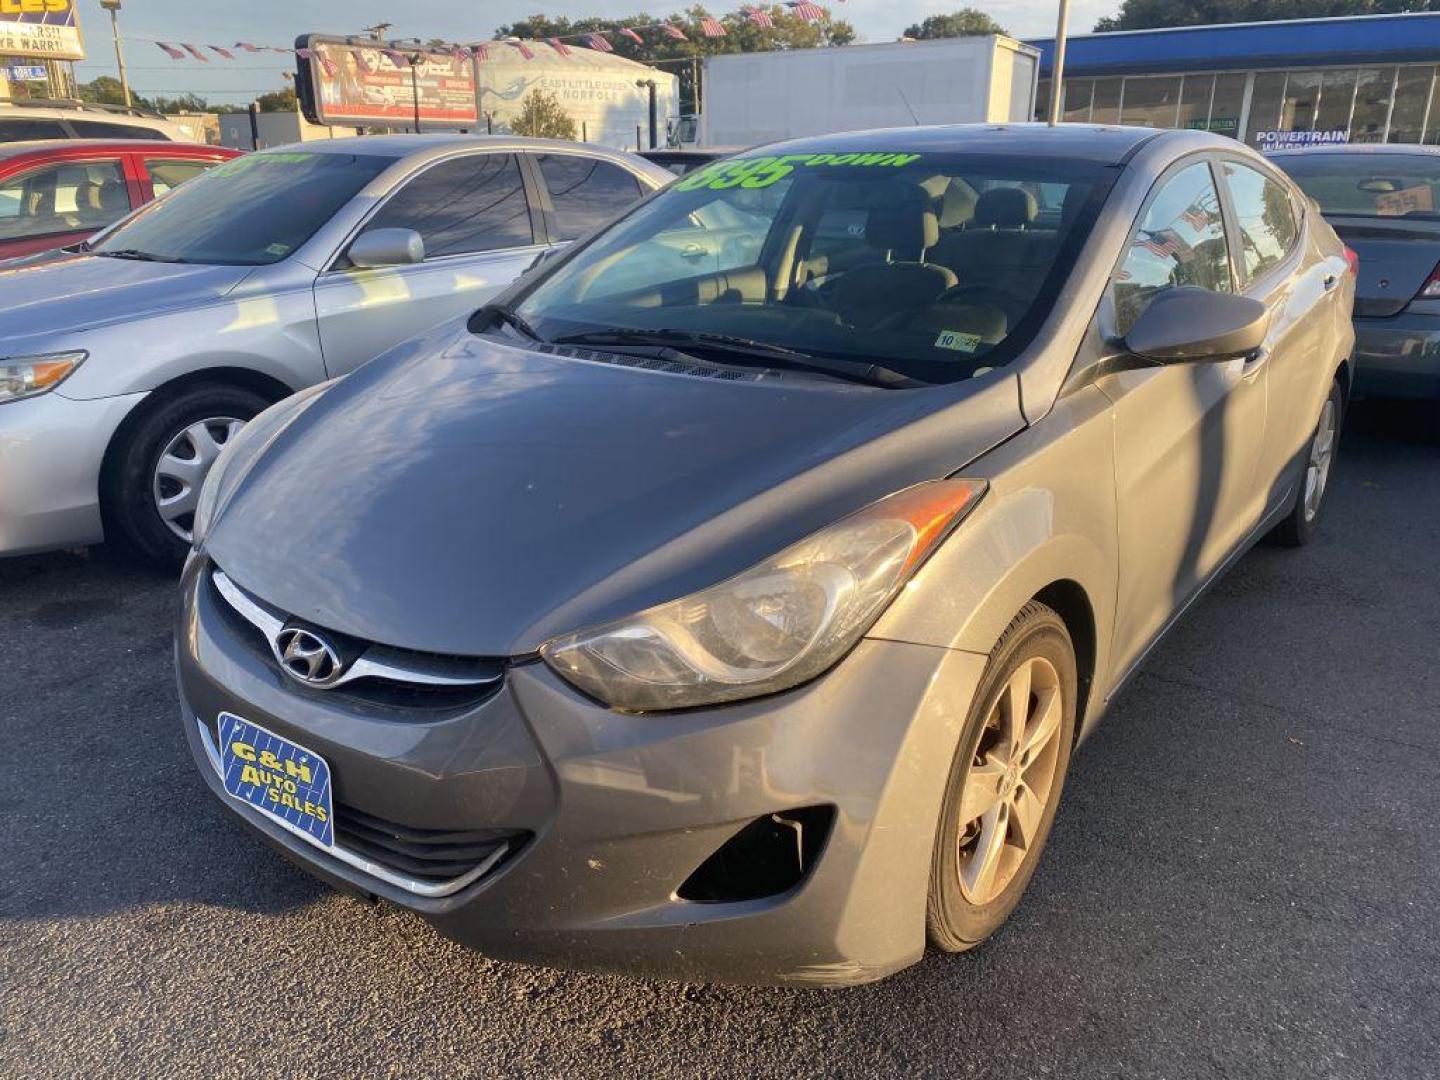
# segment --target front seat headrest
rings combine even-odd
[[[882,207],[871,211],[866,221],[865,240],[872,247],[893,252],[904,258],[918,258],[921,252],[935,244],[940,233],[936,214],[918,201],[906,199],[906,204]]]
[[[958,228],[969,224],[975,219],[978,197],[974,189],[968,183],[958,178],[951,180],[944,193],[939,212],[939,225],[942,230]]]
[[[108,180],[98,185],[97,202],[98,209],[111,214],[123,215],[131,209],[128,191],[124,182],[115,180]]]
[[[1001,187],[985,191],[978,198],[975,209],[975,224],[983,228],[1018,229],[1026,227],[1036,216],[1037,206],[1033,195],[1019,187]]]

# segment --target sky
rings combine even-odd
[[[245,104],[261,93],[283,88],[282,73],[295,65],[276,53],[230,62],[215,56],[209,63],[168,58],[150,39],[230,47],[237,41],[290,47],[297,35],[308,32],[347,34],[383,20],[395,23],[391,36],[475,41],[490,37],[498,26],[537,12],[553,16],[627,15],[645,10],[659,17],[689,5],[689,0],[414,0],[142,0],[123,0],[120,25],[132,89],[146,96],[196,93],[218,104]],[[821,0],[854,25],[861,41],[894,41],[907,26],[929,16],[972,5],[990,14],[1015,37],[1048,37],[1054,33],[1055,0],[861,0]],[[109,17],[96,0],[78,0],[88,59],[76,68],[80,81],[116,72]],[[1115,12],[1120,0],[1071,0],[1071,33],[1088,32],[1099,17]],[[742,0],[708,0],[706,7],[720,14],[739,8]]]

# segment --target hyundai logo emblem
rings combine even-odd
[[[300,627],[285,627],[276,637],[275,646],[280,665],[289,676],[308,686],[322,688],[332,685],[343,675],[344,665],[336,648],[319,634]]]

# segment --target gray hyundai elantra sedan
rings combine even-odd
[[[1352,275],[1343,245],[1290,181],[1240,144],[1206,133],[1017,125],[891,130],[807,139],[752,151],[688,175],[534,271],[491,305],[267,410],[230,443],[205,486],[184,578],[177,651],[184,726],[204,780],[237,817],[325,881],[420,912],[445,934],[498,958],[682,978],[805,985],[855,984],[985,940],[1012,911],[1035,870],[1079,739],[1092,729],[1149,650],[1201,591],[1263,535],[1301,546],[1320,521],[1350,378]]]

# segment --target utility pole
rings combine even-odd
[[[100,6],[109,12],[112,24],[112,32],[120,81],[126,107],[132,107],[133,101],[124,59],[121,38],[118,28],[118,15],[122,5],[122,0],[100,0]]]
[[[1048,122],[1052,127],[1059,123],[1060,109],[1063,94],[1063,78],[1068,18],[1069,0],[1059,0],[1057,26],[1052,63],[1051,83],[1048,107]]]

